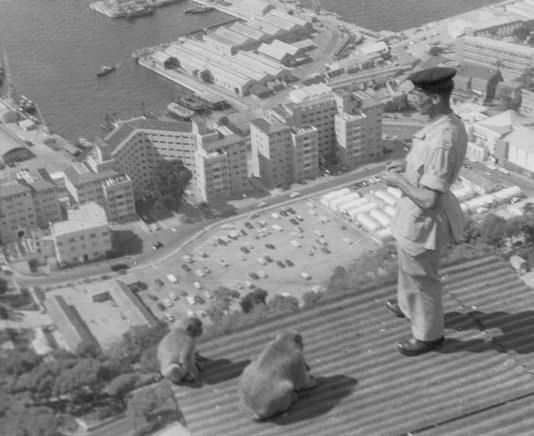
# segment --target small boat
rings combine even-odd
[[[111,66],[103,65],[97,73],[96,72],[97,77],[101,77],[106,75],[114,71],[116,68],[115,66]]]
[[[185,9],[184,13],[189,14],[197,14],[206,13],[214,10],[216,8],[209,6],[199,6],[195,7],[192,7]]]

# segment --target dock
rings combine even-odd
[[[206,94],[214,94],[218,95],[232,104],[237,110],[250,110],[249,106],[238,99],[220,90],[214,86],[210,87],[197,81],[193,78],[175,70],[164,70],[153,65],[148,57],[143,56],[138,59],[139,64],[144,67],[194,93],[201,98]]]

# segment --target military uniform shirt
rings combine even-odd
[[[406,158],[406,168],[404,176],[409,183],[416,187],[425,187],[441,193],[434,208],[426,210],[422,209],[404,194],[398,202],[391,229],[394,237],[403,248],[416,255],[427,249],[434,250],[443,246],[451,237],[457,241],[461,240],[463,232],[464,218],[458,200],[450,191],[450,187],[455,181],[464,161],[467,145],[467,135],[463,123],[453,112],[436,118],[414,135],[412,147]]]

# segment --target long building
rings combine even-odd
[[[489,68],[499,69],[505,80],[513,80],[520,76],[529,68],[534,67],[534,47],[480,36],[465,35],[456,39],[455,46],[456,58],[461,62],[468,62],[477,63]]]
[[[186,167],[192,168],[194,163],[193,153],[196,149],[195,136],[192,131],[190,122],[178,122],[137,119],[123,123],[104,138],[104,142],[96,148],[94,158],[99,168],[112,168],[121,173],[126,174],[132,181],[135,198],[146,194],[152,193],[154,189],[155,171],[160,160],[182,160]]]

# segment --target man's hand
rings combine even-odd
[[[392,171],[390,172],[400,173],[405,172],[406,166],[406,161],[403,159],[396,159],[398,160],[389,161],[386,165],[386,171]]]
[[[398,188],[402,185],[404,181],[404,177],[398,172],[392,171],[387,171],[383,173],[381,177],[384,182],[389,186]]]

